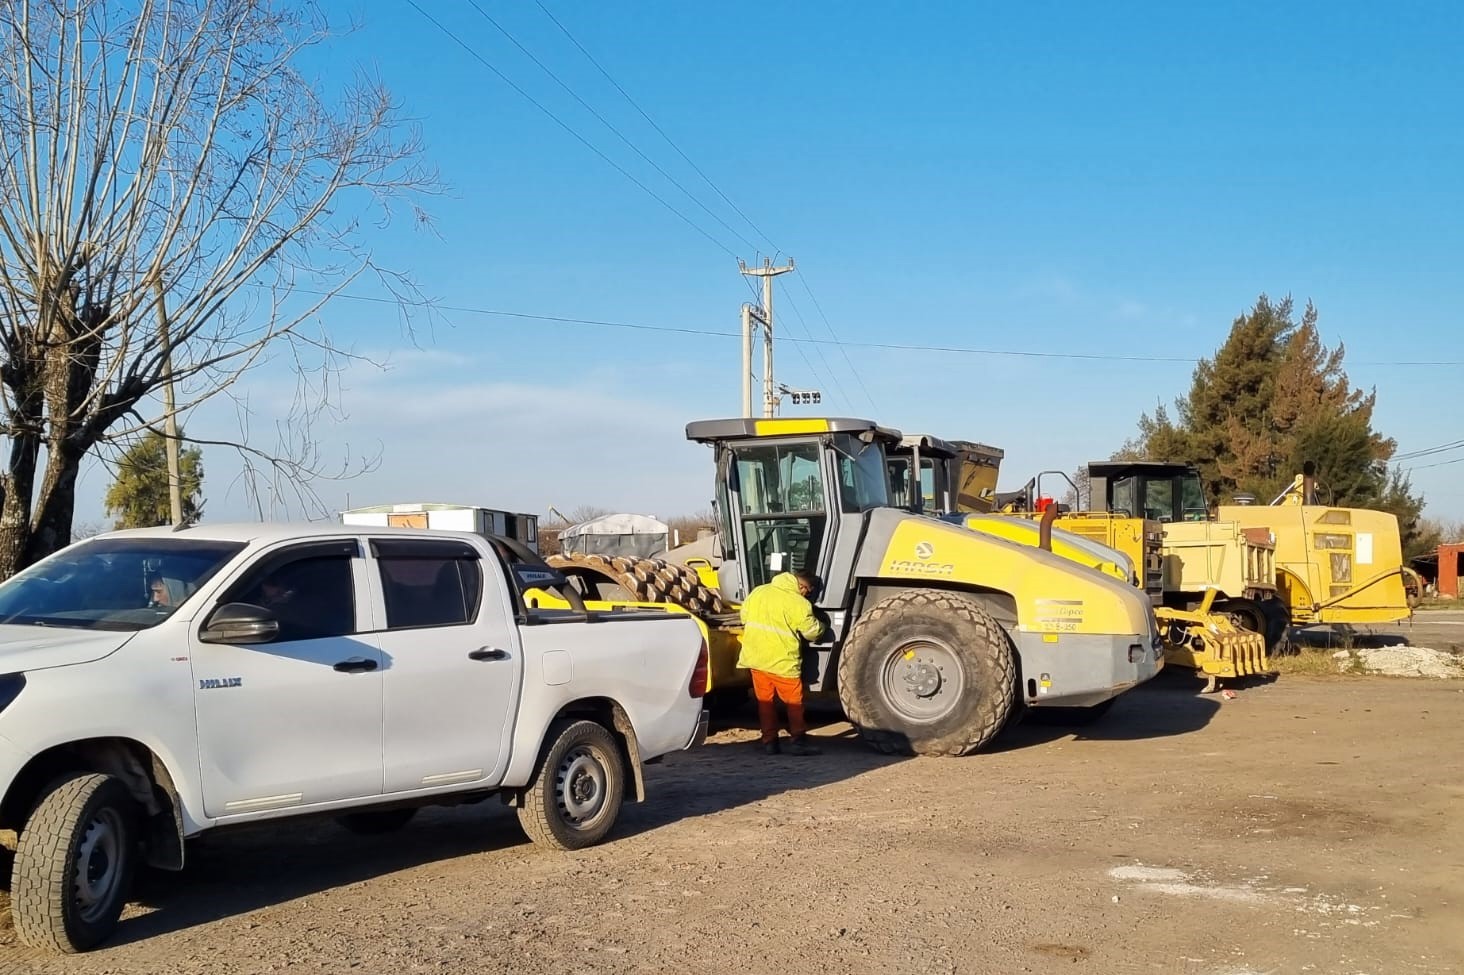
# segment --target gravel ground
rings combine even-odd
[[[53,958],[16,946],[0,894],[0,971],[56,975],[294,972],[735,973],[1147,972],[1162,973],[1454,973],[1464,962],[1464,682],[1374,678],[1290,679],[1241,689],[1234,700],[1197,694],[1194,681],[1170,673],[1122,699],[1103,722],[1080,732],[1028,722],[1006,732],[988,754],[962,759],[897,760],[871,753],[839,723],[819,728],[826,752],[820,758],[763,757],[746,727],[722,727],[705,747],[649,769],[650,802],[628,807],[610,843],[575,855],[530,847],[509,811],[495,803],[426,812],[390,838],[364,839],[321,821],[220,834],[191,845],[186,872],[145,876],[112,946],[81,957]]]

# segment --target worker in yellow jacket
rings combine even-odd
[[[738,666],[751,670],[753,691],[758,705],[762,748],[768,755],[780,753],[775,696],[783,702],[787,711],[790,737],[789,753],[796,755],[818,755],[821,751],[807,740],[803,701],[801,638],[812,641],[820,637],[824,628],[815,616],[809,598],[817,581],[805,572],[784,572],[751,591],[739,610],[744,627]]]

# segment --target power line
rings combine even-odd
[[[833,370],[829,365],[822,346],[814,345],[813,347],[833,387],[847,406],[852,408],[854,404]],[[807,337],[812,338],[812,331],[808,326],[803,314],[787,289],[784,290],[783,299],[788,302]],[[803,347],[795,346],[801,353]],[[813,370],[812,362],[809,369]]]
[[[558,125],[664,207],[731,256],[737,256],[719,240],[627,171],[510,79],[458,36],[428,13],[414,0],[407,0],[415,10]],[[637,146],[492,17],[474,0],[468,0],[474,9],[581,105],[682,193],[732,234],[756,252],[757,247],[723,220]],[[714,182],[609,73],[543,3],[535,2],[546,16],[645,120],[725,203],[730,207],[777,253],[782,251],[721,188]],[[844,358],[873,407],[873,400],[862,377],[845,350]],[[838,339],[820,306],[819,311],[834,343],[838,345]],[[817,306],[817,300],[805,281],[803,285]]]
[[[433,310],[562,324],[715,337],[740,338],[740,332],[723,330],[547,315],[505,310],[385,297],[345,294],[330,296],[339,299],[391,305],[428,308]],[[927,346],[908,344],[864,342],[787,336],[782,340],[800,344],[827,345],[851,345],[857,347],[894,351],[939,352],[961,354],[1083,360],[1194,363],[1199,360],[1185,358],[1004,350],[949,346]],[[297,288],[300,293],[329,297],[326,292]]]
[[[774,252],[774,258],[783,251],[692,159],[548,8],[541,0],[535,0],[536,4],[545,15],[639,114],[688,165]],[[844,359],[873,409],[877,408],[865,382],[847,352],[841,347]],[[831,338],[838,344],[838,338],[805,278],[800,281],[815,305]],[[756,301],[756,289],[749,280],[754,293]],[[845,399],[852,407],[852,402],[845,394]],[[744,243],[752,244],[738,234]],[[805,331],[812,335],[805,322]],[[824,366],[828,371],[828,363],[824,359]]]
[[[658,173],[720,225],[749,248],[755,250],[757,246],[736,230],[689,191],[673,176],[659,165],[582,97],[495,19],[475,0],[468,0],[469,4],[486,20],[578,103]]]
[[[735,331],[548,315],[402,298],[333,293],[297,287],[292,290],[302,294],[337,299],[470,314],[574,325],[714,337],[741,338],[741,332]],[[1195,364],[1202,360],[1191,357],[1130,355],[998,349],[974,347],[855,341],[787,336],[782,341],[825,346],[847,345],[851,347],[890,351],[926,352],[1045,359]],[[1406,361],[1362,363],[1377,366],[1416,366],[1461,367],[1464,361],[1420,362]]]
[[[820,303],[807,282],[806,274],[800,274],[799,279],[825,326],[831,338],[835,339],[846,362],[864,394],[872,409],[878,412],[878,408],[861,375],[852,361],[842,343],[838,343],[832,326]]]
[[[1412,466],[1408,468],[1409,471],[1422,470],[1455,464],[1464,463],[1464,456],[1450,460],[1421,465]]]
[[[475,59],[552,121],[666,209],[676,216],[720,249],[735,259],[736,253],[625,169],[512,80],[456,34],[428,13],[414,0],[406,0],[410,6]]]
[[[667,143],[728,206],[734,211],[775,251],[781,252],[771,240],[711,179],[609,73],[540,0],[536,0],[536,4],[540,9],[601,74]]]
[[[1444,452],[1464,447],[1464,439],[1454,442],[1394,455],[1390,460],[1395,461],[1416,458]]]

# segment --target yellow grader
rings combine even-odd
[[[1078,721],[1101,714],[1118,694],[1151,677],[1163,666],[1162,645],[1149,601],[1130,585],[1041,549],[919,516],[892,504],[885,452],[899,445],[901,434],[866,420],[846,418],[737,419],[691,422],[686,436],[713,449],[722,558],[719,567],[696,569],[653,560],[558,559],[552,564],[574,578],[588,608],[654,604],[695,615],[713,650],[712,690],[743,684],[734,667],[740,632],[732,611],[751,589],[788,570],[808,570],[822,581],[814,603],[829,625],[825,636],[809,648],[805,669],[811,693],[835,700],[863,737],[880,750],[935,755],[965,755],[987,744],[1013,715],[1027,708],[1057,711]],[[525,597],[553,607],[559,597],[536,589]]]

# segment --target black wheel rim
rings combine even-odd
[[[556,769],[555,782],[555,799],[561,821],[571,829],[582,830],[592,828],[608,808],[609,774],[606,761],[597,748],[581,744],[568,750],[562,757]]]
[[[902,718],[913,723],[932,723],[948,715],[957,705],[966,690],[966,673],[959,656],[947,646],[930,640],[917,640],[900,645],[887,655],[880,669],[879,686],[882,698],[893,711]]]
[[[114,809],[107,808],[98,811],[87,824],[78,847],[73,876],[73,896],[80,916],[86,923],[93,923],[108,915],[118,887],[122,883],[125,828],[120,814]]]

